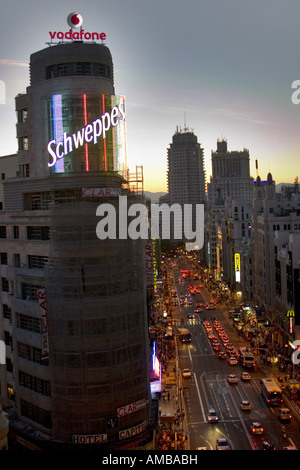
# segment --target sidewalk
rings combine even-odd
[[[187,423],[185,412],[185,405],[183,395],[180,399],[179,393],[177,388],[178,384],[176,378],[176,359],[172,359],[168,361],[166,371],[162,373],[162,393],[159,402],[159,420],[161,432],[157,443],[161,440],[159,449],[164,450],[189,450],[189,439]],[[162,441],[166,441],[165,446]]]

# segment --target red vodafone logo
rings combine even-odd
[[[54,31],[54,32],[49,31],[51,39],[51,44],[53,39],[65,40],[64,39],[75,41],[78,40],[82,41],[83,39],[88,40],[99,40],[106,41],[106,34],[102,32],[101,33],[93,32],[85,32],[81,27],[83,23],[83,18],[78,12],[73,12],[68,15],[67,20],[68,25],[71,29],[67,32],[58,31],[58,32]],[[74,31],[74,29],[79,29],[80,27],[80,31]]]
[[[82,26],[83,22],[83,18],[79,13],[73,12],[68,15],[67,20],[68,25],[72,28],[79,28]]]

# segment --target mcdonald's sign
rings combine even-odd
[[[294,317],[295,315],[295,314],[294,310],[290,310],[288,311],[287,312],[287,317]]]

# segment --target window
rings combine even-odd
[[[14,265],[16,268],[20,268],[21,264],[20,263],[20,254],[14,254]]]
[[[20,385],[21,385],[43,395],[51,396],[50,389],[50,382],[46,380],[43,380],[39,378],[29,374],[22,371],[19,371],[19,381]]]
[[[6,238],[6,226],[0,226],[0,238]]]
[[[7,306],[9,305],[3,304],[3,317],[11,321],[12,318],[11,313],[11,308]]]
[[[28,177],[30,176],[29,165],[30,164],[21,164],[23,165],[19,165],[19,176],[23,178]]]
[[[49,240],[50,238],[50,227],[48,226],[28,226],[27,229],[27,238],[31,240]]]
[[[61,76],[69,76],[84,75],[99,76],[107,78],[111,77],[110,76],[110,68],[108,65],[104,64],[89,62],[71,62],[66,64],[54,64],[46,67],[46,79],[50,79],[55,78]]]
[[[31,269],[44,269],[45,264],[48,262],[48,257],[33,255],[28,255],[28,267]]]
[[[42,325],[41,318],[37,318],[27,315],[19,313],[16,313],[17,327],[24,330],[31,331],[35,333],[41,333],[42,331]]]
[[[8,263],[7,253],[2,253],[4,252],[0,253],[0,263],[3,265],[7,265]]]
[[[43,287],[38,285],[32,284],[22,283],[22,299],[24,300],[35,301],[37,302],[38,300],[37,291]]]
[[[13,235],[14,239],[19,239],[19,227],[17,226],[13,226]]]
[[[29,143],[28,141],[28,137],[26,136],[22,137],[21,136],[18,140],[18,149],[19,151],[28,150]]]
[[[18,123],[22,123],[27,122],[27,117],[28,115],[27,110],[25,107],[24,109],[18,110],[17,114],[18,116]]]
[[[2,291],[5,292],[9,292],[9,282],[7,278],[3,277],[1,278],[2,284]]]
[[[21,411],[22,415],[42,425],[47,428],[51,429],[52,425],[51,420],[51,412],[47,410],[45,410],[29,402],[24,400],[21,400]]]
[[[31,210],[47,210],[49,209],[49,205],[52,201],[51,193],[49,192],[43,192],[39,193],[34,193],[29,195],[29,200],[27,205],[29,205],[28,209]]]

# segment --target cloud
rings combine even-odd
[[[270,122],[263,120],[258,119],[247,114],[237,111],[229,109],[221,108],[215,108],[211,110],[211,114],[220,116],[226,118],[230,118],[238,120],[248,121],[253,123],[262,125],[266,126],[270,126],[271,124]]]
[[[20,61],[11,59],[0,59],[0,65],[18,66],[24,67],[28,67],[29,65],[29,63],[24,61]]]

